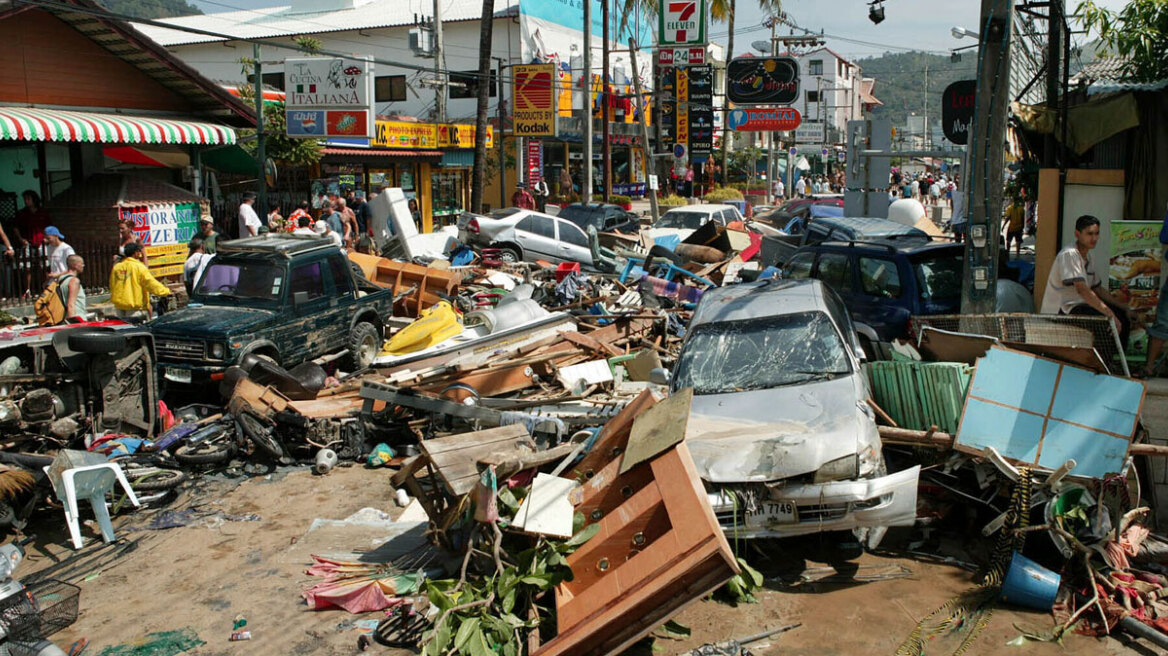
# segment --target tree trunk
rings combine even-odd
[[[723,127],[721,157],[722,185],[729,184],[729,172],[727,168],[731,132],[728,128],[729,105],[728,92],[728,79],[723,86]],[[728,70],[729,63],[733,56],[736,4],[736,0],[729,0],[729,12],[727,17],[728,33],[726,56],[726,65]]]
[[[491,64],[494,0],[483,0],[480,24],[480,35],[475,143],[472,174],[471,211],[475,213],[481,213],[484,193],[487,150],[486,144]],[[496,80],[498,102],[503,103],[503,80]],[[502,144],[503,134],[503,126],[499,124],[496,136]],[[498,175],[503,176],[506,172],[499,170]]]

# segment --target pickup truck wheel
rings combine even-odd
[[[126,348],[126,339],[124,335],[108,332],[92,331],[78,331],[68,334],[67,342],[70,349],[79,353],[94,354],[102,354],[118,352]]]
[[[371,366],[382,346],[382,339],[376,326],[368,322],[363,321],[354,325],[349,335],[348,346],[347,366],[352,371],[358,371]]]
[[[500,260],[505,263],[510,264],[516,264],[522,261],[521,253],[512,247],[502,247],[499,249],[500,253]]]

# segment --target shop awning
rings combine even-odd
[[[222,145],[235,143],[236,135],[233,129],[225,126],[209,123],[86,112],[15,107],[0,107],[0,140],[115,143],[130,144],[165,144]]]

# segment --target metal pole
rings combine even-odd
[[[584,77],[583,112],[583,165],[581,187],[582,202],[590,204],[592,197],[592,149],[593,145],[592,102],[592,68],[591,64],[592,28],[592,0],[584,0],[584,16],[583,73]]]
[[[823,175],[826,176],[828,172],[827,167],[827,156],[822,153],[826,150],[827,138],[827,127],[826,104],[822,87],[822,76],[817,77],[817,87],[818,111],[822,125],[822,142],[820,155],[822,160],[823,168]]]
[[[642,140],[642,147],[644,163],[647,178],[652,170],[653,160],[651,153],[649,134],[645,115],[646,105],[641,85],[636,57],[635,39],[630,36],[629,47],[638,112],[638,119]],[[650,201],[652,223],[656,224],[659,217],[659,211],[656,190],[648,190],[648,178],[646,184],[646,191]],[[660,186],[660,178],[658,178],[658,186]]]
[[[924,125],[922,139],[922,147],[926,149],[930,148],[930,135],[928,115],[928,105],[929,93],[928,89],[929,83],[929,68],[927,62],[924,71]]]
[[[970,169],[967,173],[969,196],[968,240],[966,247],[961,313],[966,314],[993,313],[996,303],[997,260],[1003,188],[1004,148],[1009,97],[1009,68],[1013,5],[1012,0],[982,0],[978,80],[975,114],[970,137]]]
[[[501,58],[497,62],[497,111],[499,127],[497,136],[499,149],[498,156],[500,200],[499,208],[507,207],[507,193],[505,175],[505,135],[504,122],[505,118],[504,105],[503,63]]]
[[[1061,41],[1063,36],[1062,21],[1062,13],[1063,9],[1061,0],[1051,0],[1048,9],[1048,34],[1046,74],[1046,104],[1048,108],[1054,110],[1058,105],[1061,76],[1060,59],[1062,55],[1062,46]],[[1044,137],[1044,152],[1043,163],[1046,168],[1054,168],[1060,160],[1057,141],[1053,131]]]
[[[767,186],[771,187],[767,190],[767,197],[771,197],[773,202],[777,202],[777,198],[773,198],[774,181],[777,179],[777,160],[775,152],[776,144],[777,140],[775,132],[771,131],[768,136]],[[773,16],[771,19],[771,56],[778,56],[778,45],[776,33],[778,22]]]
[[[602,154],[603,198],[605,203],[609,203],[611,198],[612,178],[610,132],[611,112],[609,99],[611,91],[609,78],[610,72],[609,51],[610,29],[610,0],[601,0],[602,12],[602,93],[601,97],[602,111]]]
[[[256,154],[258,174],[257,181],[257,207],[265,225],[268,212],[266,194],[267,189],[266,174],[266,133],[264,129],[263,110],[263,95],[260,45],[257,43],[253,45],[254,71],[254,87],[256,114],[256,124],[257,146]]]
[[[434,0],[433,4],[434,10],[433,24],[434,30],[435,60],[435,71],[438,82],[436,89],[435,109],[437,123],[445,123],[447,119],[447,79],[443,45],[443,28],[441,12],[441,0]],[[481,80],[480,83],[488,83]]]

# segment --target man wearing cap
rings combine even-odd
[[[324,220],[318,220],[315,225],[315,232],[317,236],[330,238],[337,247],[342,247],[343,243],[341,235],[334,231],[329,224],[329,223]]]
[[[258,235],[262,223],[259,218],[253,207],[254,202],[256,198],[256,193],[248,191],[243,193],[242,201],[238,211],[239,229],[239,237],[244,238]]]
[[[220,235],[214,230],[214,222],[210,217],[205,217],[200,220],[200,233],[198,236],[202,238],[203,249],[206,254],[215,254],[217,251],[217,240]]]
[[[74,249],[64,241],[64,236],[56,226],[48,226],[44,231],[44,239],[49,266],[48,279],[56,279],[68,271],[67,258],[75,253]]]
[[[532,195],[524,188],[522,184],[518,184],[516,190],[512,197],[512,205],[517,208],[521,209],[532,210],[536,210],[536,204]]]

